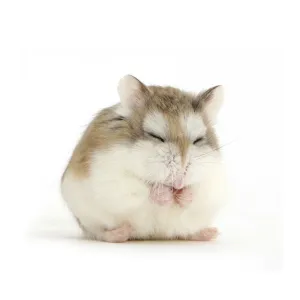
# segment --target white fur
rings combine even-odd
[[[162,207],[149,201],[149,189],[147,185],[132,175],[126,174],[122,168],[126,163],[122,167],[122,157],[118,167],[109,170],[109,166],[105,165],[105,161],[111,161],[111,154],[98,154],[95,158],[95,163],[92,168],[90,177],[84,180],[77,179],[70,173],[67,174],[62,187],[63,195],[72,211],[86,229],[101,239],[101,228],[114,228],[120,226],[124,221],[129,221],[135,230],[134,237],[141,238],[146,238],[153,235],[160,238],[180,235],[184,236],[195,233],[204,228],[212,225],[213,219],[220,206],[221,195],[224,193],[222,178],[220,170],[214,172],[204,180],[202,182],[202,186],[198,185],[193,186],[194,200],[187,208],[181,208],[176,205],[169,207]],[[108,168],[106,172],[101,171],[102,168]]]
[[[62,184],[62,194],[72,212],[80,221],[83,227],[93,235],[101,239],[101,232],[103,228],[113,229],[128,221],[134,228],[133,238],[142,238],[152,237],[161,238],[171,238],[177,236],[185,236],[195,233],[204,228],[212,225],[213,220],[223,201],[226,188],[223,167],[218,154],[214,152],[205,156],[203,154],[211,151],[210,147],[199,147],[191,146],[189,152],[189,167],[186,178],[186,184],[191,185],[193,193],[193,200],[191,204],[183,208],[175,204],[170,207],[163,207],[149,201],[149,186],[146,181],[164,182],[172,185],[172,176],[181,170],[178,150],[175,145],[163,143],[157,147],[150,141],[141,141],[137,145],[129,146],[117,146],[108,151],[100,151],[94,154],[93,160],[88,177],[84,179],[76,177],[71,170],[67,171]]]
[[[181,119],[182,126],[185,131],[186,135],[193,141],[198,138],[204,136],[206,131],[206,127],[201,117],[198,116],[200,115],[193,114],[189,114],[189,115],[182,118]]]
[[[144,124],[144,130],[158,135],[164,139],[167,134],[168,128],[168,124],[162,113],[158,112],[152,112],[154,113],[150,113],[145,117]]]

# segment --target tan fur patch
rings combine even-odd
[[[70,170],[78,176],[85,176],[88,174],[91,156],[95,151],[111,147],[116,143],[122,140],[126,141],[130,139],[131,133],[130,127],[127,121],[120,118],[120,116],[115,113],[116,106],[114,106],[103,110],[94,118],[87,128],[73,152],[72,156],[64,173],[63,178],[68,170]]]

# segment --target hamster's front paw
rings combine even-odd
[[[193,235],[186,239],[193,241],[210,241],[216,239],[219,234],[218,229],[214,227],[208,227],[201,230],[197,233]]]
[[[179,190],[175,192],[175,201],[182,207],[186,206],[187,205],[192,202],[192,190],[189,188],[186,188]]]
[[[171,188],[168,187],[164,185],[155,185],[154,187],[153,185],[150,191],[150,197],[151,201],[160,205],[171,205],[169,204],[173,203],[173,194]]]

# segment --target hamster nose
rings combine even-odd
[[[174,188],[177,189],[182,189],[184,186],[184,175],[178,175],[175,179],[173,185]]]

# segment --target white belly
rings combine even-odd
[[[206,227],[210,226],[224,199],[224,181],[223,170],[219,167],[199,184],[192,187],[193,191],[193,199],[192,203],[183,208],[175,204],[168,206],[162,206],[152,202],[149,198],[149,187],[138,179],[131,175],[125,173],[119,165],[114,166],[110,165],[105,166],[105,160],[101,159],[101,167],[96,162],[93,166],[88,177],[84,178],[77,178],[70,170],[66,174],[62,186],[62,194],[73,214],[79,219],[81,224],[88,230],[96,231],[104,228],[111,229],[118,227],[125,222],[129,222],[134,229],[133,238],[170,238],[178,236],[185,236],[196,232]]]

